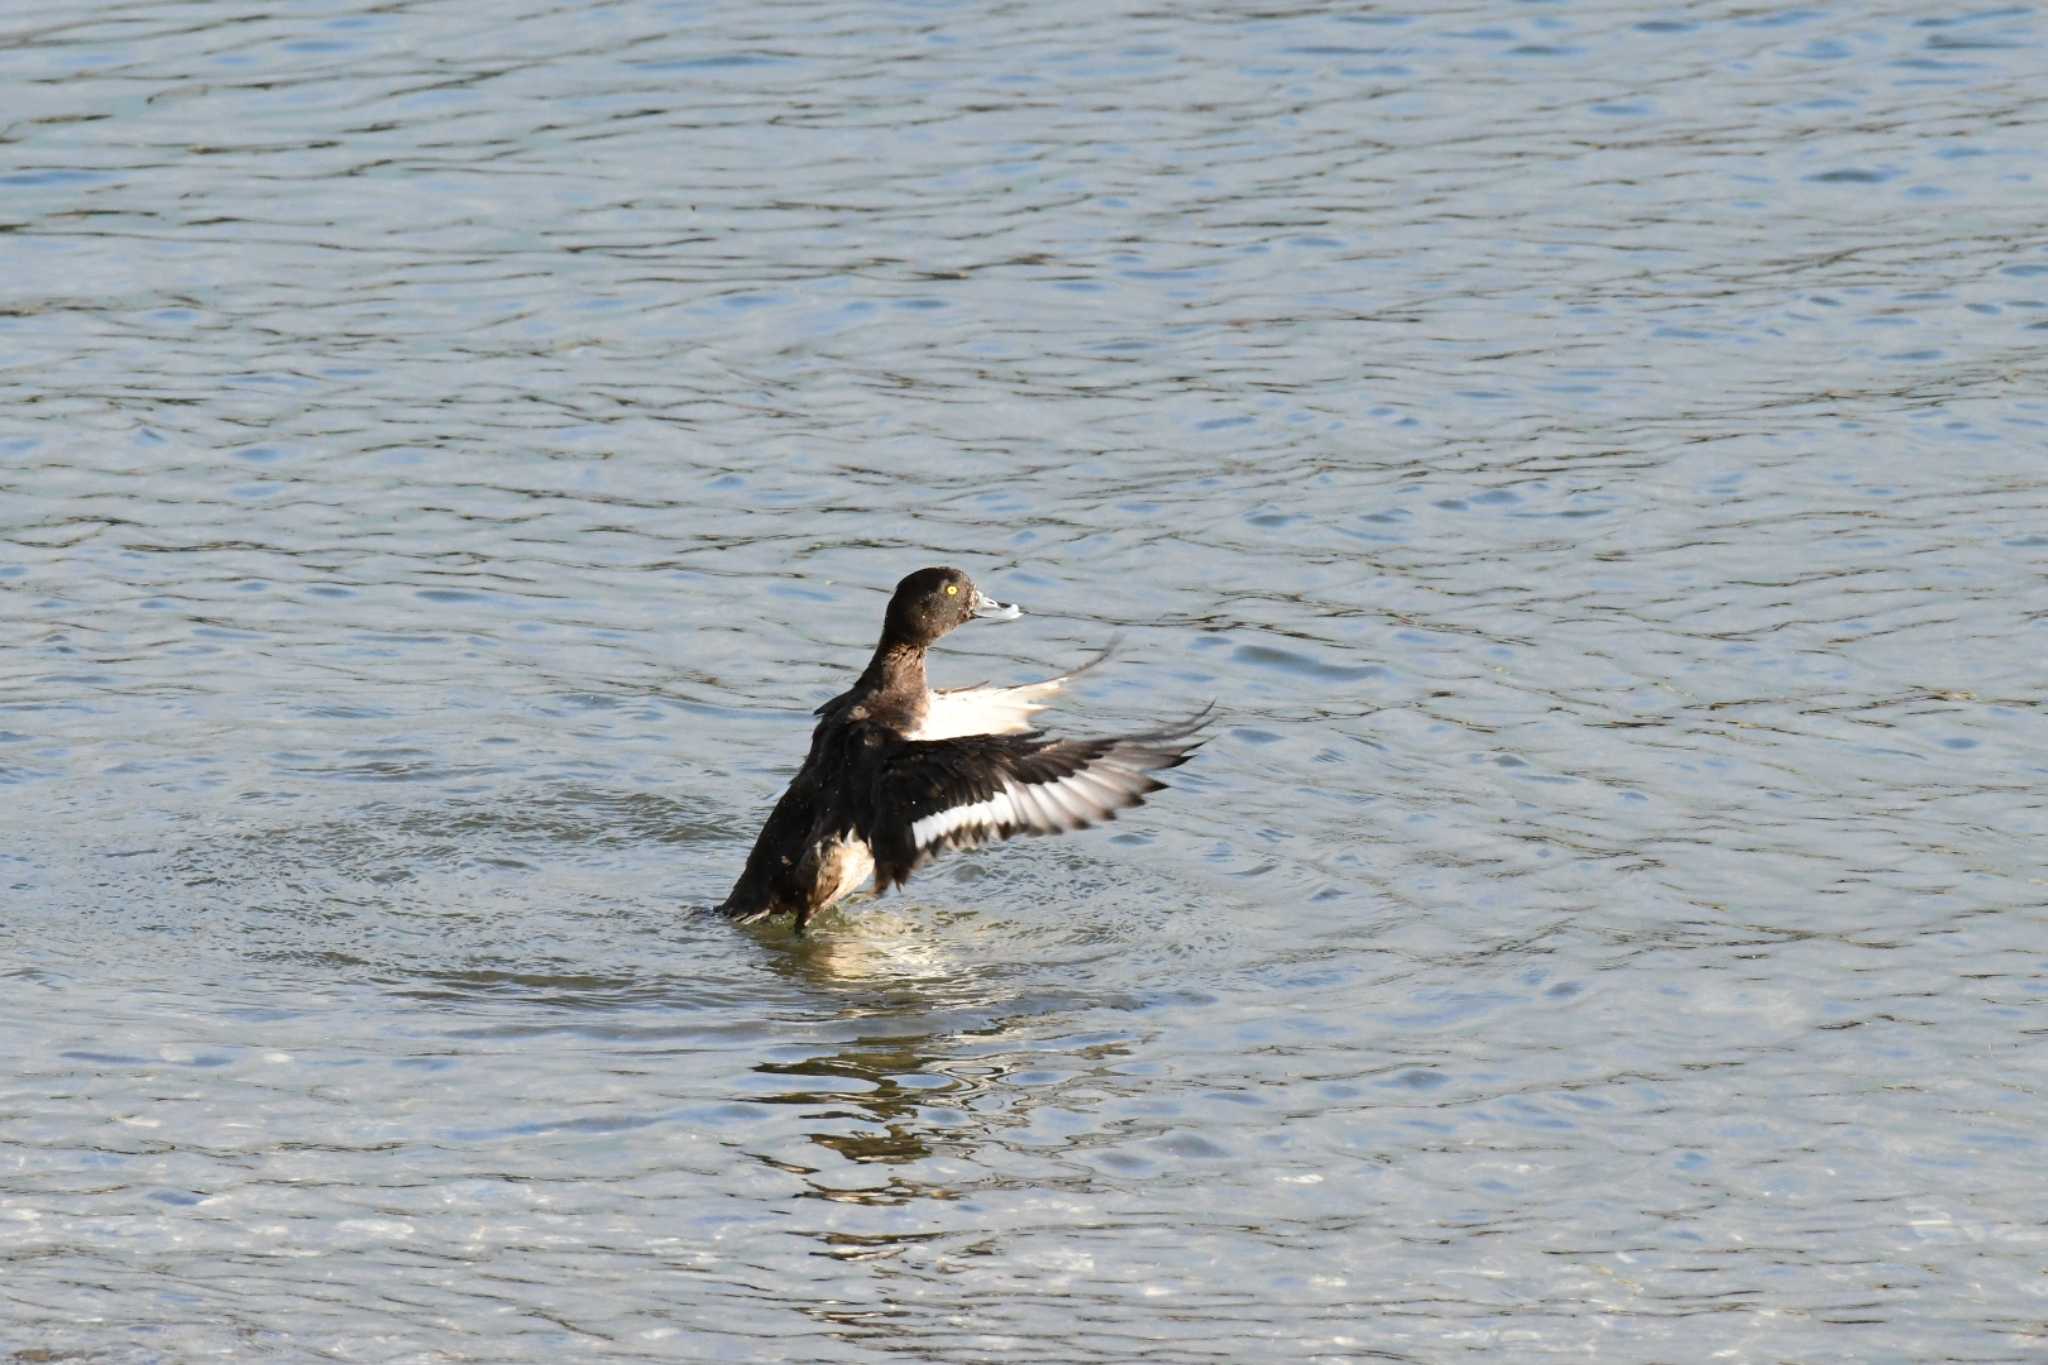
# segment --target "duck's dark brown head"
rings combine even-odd
[[[1020,607],[998,602],[981,592],[964,573],[949,567],[929,567],[906,576],[897,586],[886,613],[883,644],[905,645],[922,649],[971,619],[1014,620],[1022,614]]]

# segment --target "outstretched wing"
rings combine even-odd
[[[863,831],[875,853],[877,891],[902,883],[922,864],[947,849],[968,848],[1017,835],[1069,832],[1109,819],[1165,786],[1150,774],[1184,764],[1203,741],[1192,738],[1208,716],[1206,711],[1181,726],[1134,736],[1083,740],[1048,740],[1039,735],[991,735],[900,743],[879,766],[872,829]]]
[[[1072,679],[1106,661],[1118,643],[1113,639],[1098,655],[1068,672],[1044,681],[1008,687],[974,686],[940,690],[930,694],[927,712],[916,729],[905,736],[910,739],[933,741],[972,736],[1027,734],[1036,728],[1032,718]]]

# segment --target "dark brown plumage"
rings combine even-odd
[[[1019,609],[989,600],[958,570],[932,567],[904,578],[891,599],[877,651],[854,687],[820,707],[809,754],[762,828],[739,879],[719,909],[743,924],[790,912],[800,933],[809,917],[857,888],[872,870],[879,892],[901,884],[933,856],[1019,835],[1068,832],[1107,820],[1165,786],[1150,774],[1184,764],[1197,748],[1208,709],[1180,725],[1131,736],[1081,740],[1046,738],[1029,719],[1073,674],[1026,686],[932,692],[925,681],[924,656],[930,644],[975,616],[1014,619]]]

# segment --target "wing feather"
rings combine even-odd
[[[878,769],[870,828],[860,831],[875,850],[877,889],[905,881],[917,867],[947,849],[968,848],[1017,835],[1071,832],[1111,819],[1165,785],[1152,774],[1184,764],[1203,741],[1195,737],[1209,714],[1205,711],[1185,724],[1144,734],[1088,740],[1049,740],[1040,735],[977,735],[901,742]]]
[[[1114,639],[1099,654],[1066,673],[1038,682],[1006,687],[975,686],[940,690],[929,694],[924,718],[905,737],[911,740],[937,740],[985,735],[1027,734],[1036,729],[1033,717],[1048,706],[1051,698],[1076,677],[1105,661],[1118,644]]]

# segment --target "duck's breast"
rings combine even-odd
[[[825,840],[816,848],[811,883],[813,909],[822,909],[851,894],[874,872],[874,858],[867,842],[849,833]]]

